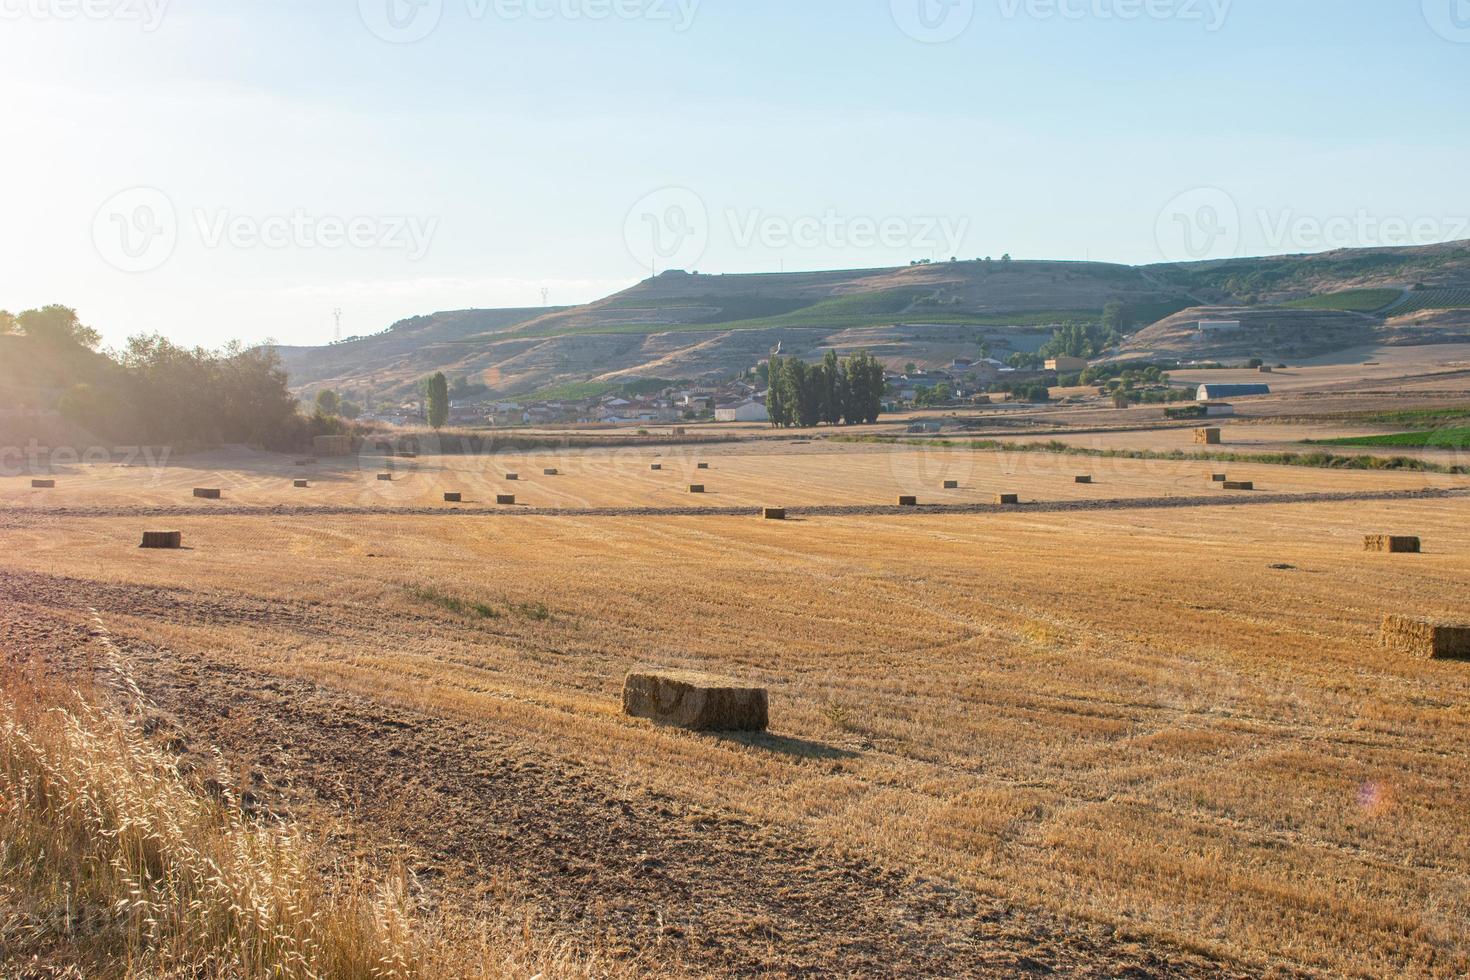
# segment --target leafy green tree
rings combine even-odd
[[[362,413],[362,408],[355,403],[349,400],[344,399],[340,401],[339,414],[342,418],[349,420],[354,420],[360,417]]]
[[[436,372],[429,380],[427,388],[427,420],[430,427],[436,430],[441,428],[448,419],[449,405],[448,382],[443,372]]]
[[[765,366],[767,375],[767,409],[770,422],[774,427],[784,427],[788,424],[786,403],[784,399],[783,366],[783,359],[774,354]]]
[[[843,418],[846,393],[845,388],[845,379],[840,362],[835,350],[829,349],[825,354],[820,375],[823,388],[821,402],[821,422],[832,425],[839,424]]]
[[[101,339],[100,334],[95,330],[80,323],[75,310],[61,305],[49,305],[39,309],[27,310],[15,317],[13,322],[25,335],[41,342],[57,346],[75,345],[95,350]]]
[[[338,393],[331,389],[325,389],[317,393],[315,401],[316,411],[325,417],[334,417],[340,414],[342,401]]]

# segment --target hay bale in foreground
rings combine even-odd
[[[787,513],[785,508],[769,507],[763,509],[763,518],[767,520],[786,520]]]
[[[506,473],[505,476],[505,480],[510,481],[518,481],[519,479],[518,473]]]
[[[31,479],[31,488],[36,489],[50,489],[55,488],[57,482],[53,479]]]
[[[293,480],[293,488],[309,488],[309,482],[303,479]]]
[[[445,502],[459,503],[462,502],[462,492],[444,492],[443,497]]]
[[[662,471],[662,464],[655,463],[650,465],[650,471]]]
[[[1225,490],[1244,491],[1254,491],[1254,485],[1252,481],[1224,481],[1221,488]]]
[[[555,468],[546,468],[542,471],[544,476],[559,476],[559,470]]]
[[[688,492],[692,494],[701,494],[705,493],[705,485],[701,484],[690,484],[688,487]]]
[[[217,488],[199,488],[195,487],[192,493],[193,497],[203,499],[221,499],[221,490]]]
[[[959,481],[955,480],[945,480],[943,483],[943,489],[947,490],[958,489],[959,487]]]
[[[1470,659],[1470,626],[1456,625],[1396,615],[1386,615],[1381,628],[1380,643],[1384,648],[1430,659]]]
[[[516,503],[516,499],[515,495],[505,494],[497,495],[496,502],[499,505],[513,505]]]
[[[1421,553],[1422,549],[1421,539],[1416,536],[1400,536],[1379,534],[1365,535],[1365,551],[1388,553]]]
[[[1019,505],[1019,494],[997,494],[995,498],[995,504],[1004,506],[1007,505]]]
[[[1201,428],[1195,430],[1195,444],[1217,445],[1222,443],[1222,430],[1218,428]]]
[[[697,469],[703,470],[707,470],[710,468],[710,464],[706,462],[697,463]]]
[[[144,531],[140,548],[149,549],[178,549],[182,547],[182,531]]]
[[[1228,475],[1223,473],[1218,473],[1216,474],[1212,474],[1211,478],[1212,482],[1219,483],[1224,483],[1228,481]]]
[[[1079,475],[1074,477],[1074,482],[1077,484],[1093,484],[1093,477],[1090,475]]]
[[[917,497],[910,495],[900,495],[897,499],[897,506],[902,507],[917,507]]]
[[[391,482],[393,478],[392,473],[379,473],[376,478],[378,481]]]
[[[637,669],[626,675],[623,693],[624,714],[694,731],[764,731],[768,725],[768,693],[766,689],[731,679],[691,671]]]

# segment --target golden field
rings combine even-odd
[[[767,441],[665,454],[658,474],[647,451],[398,460],[393,484],[377,484],[375,464],[321,469],[309,491],[291,489],[292,459],[239,453],[177,461],[165,471],[77,466],[50,492],[3,480],[3,617],[7,658],[75,671],[96,664],[93,609],[172,729],[224,751],[245,786],[367,859],[407,860],[429,904],[469,920],[515,907],[579,948],[689,974],[1004,972],[1032,959],[1077,974],[1463,976],[1469,968],[1470,666],[1403,659],[1376,646],[1376,625],[1387,612],[1464,620],[1470,588],[1470,528],[1466,496],[1069,512],[812,516],[780,523],[726,515],[395,516],[375,509],[431,505],[449,488],[475,499],[508,489],[533,508],[887,504],[900,491],[940,504],[1020,491],[1025,502],[1217,495],[1200,464]],[[763,682],[772,690],[772,730],[768,736],[694,736],[621,717],[620,679],[637,664],[695,668]],[[1466,477],[1219,464],[1266,494],[1466,488]],[[187,488],[221,485],[226,505],[335,504],[360,513],[211,513]],[[131,507],[186,507],[161,521],[184,532],[184,552],[139,552],[137,535],[158,522]],[[1367,532],[1422,534],[1424,555],[1365,555]],[[710,485],[705,500],[682,491],[695,479]]]

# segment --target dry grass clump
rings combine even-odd
[[[0,677],[0,948],[5,951],[6,975],[84,976],[90,978],[219,977],[246,978],[417,978],[623,975],[623,967],[580,959],[566,948],[547,948],[523,926],[456,928],[417,916],[402,873],[376,878],[357,866],[324,875],[321,855],[290,827],[246,819],[223,778],[198,785],[182,773],[174,757],[148,740],[141,727],[71,691],[31,680],[12,669]]]
[[[422,975],[424,958],[410,935],[409,916],[401,881],[371,886],[364,877],[348,875],[341,887],[329,892],[307,849],[287,828],[247,823],[225,789],[217,800],[194,790],[171,757],[148,743],[138,729],[71,694],[36,687],[10,674],[0,693],[0,822],[3,924],[12,964],[20,957],[72,964],[88,977],[204,976],[357,978]]]

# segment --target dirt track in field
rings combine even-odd
[[[31,508],[0,514],[0,527],[10,522],[49,518],[256,516],[297,517],[356,515],[402,517],[456,516],[619,517],[717,517],[750,516],[757,512],[750,507],[632,507],[544,508],[516,505],[495,507],[448,505],[442,507],[234,506],[227,503],[216,506],[138,506]],[[1277,493],[1261,490],[1195,497],[1156,497],[1069,501],[1023,502],[1019,505],[984,504],[921,504],[913,508],[884,505],[856,505],[786,506],[791,517],[825,517],[1008,513],[1012,512],[1053,513],[1237,506],[1255,504],[1333,503],[1337,502],[1430,500],[1466,497],[1468,491],[1435,489],[1299,493]]]
[[[239,593],[139,586],[9,571],[0,572],[0,648],[7,660],[38,660],[51,669],[81,670],[105,661],[92,610],[128,658],[137,682],[194,757],[219,746],[264,808],[288,807],[299,816],[345,818],[356,831],[344,845],[406,856],[433,903],[471,912],[493,911],[506,898],[534,907],[542,921],[588,945],[711,976],[1014,976],[1054,972],[1087,977],[1251,976],[1185,952],[1129,940],[1107,929],[1009,906],[816,847],[793,828],[758,824],[636,786],[612,786],[602,773],[568,763],[461,720],[391,707],[351,693],[212,660],[203,650],[156,647],[147,636],[150,621],[197,625],[255,623],[310,636],[358,635],[384,629],[384,611],[310,602],[271,602]],[[400,638],[429,627],[403,616],[390,627]]]

